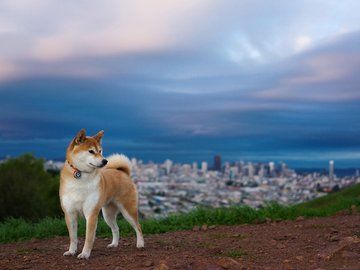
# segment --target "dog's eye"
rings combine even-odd
[[[102,152],[102,150],[99,150],[100,155]]]
[[[89,153],[94,154],[96,153],[92,150],[89,150]]]

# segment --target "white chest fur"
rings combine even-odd
[[[61,198],[62,204],[65,209],[70,213],[77,213],[86,217],[96,206],[98,204],[100,197],[100,185],[99,187],[100,180],[100,176],[94,174],[84,175],[79,179],[72,178],[65,181]]]

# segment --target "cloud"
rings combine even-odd
[[[298,52],[305,50],[312,44],[312,38],[308,36],[302,35],[303,36],[298,36],[295,40],[295,51]]]
[[[86,127],[91,131],[105,129],[109,135],[109,146],[129,149],[138,156],[144,152],[149,157],[153,153],[164,159],[174,152],[178,157],[209,155],[219,152],[248,154],[304,148],[308,149],[347,148],[358,144],[356,137],[359,130],[359,103],[360,35],[360,23],[356,10],[360,9],[360,2],[314,1],[278,1],[270,5],[262,1],[150,1],[77,1],[56,3],[43,0],[30,0],[25,6],[21,0],[0,2],[0,36],[2,43],[0,51],[0,135],[2,140],[36,141],[37,145],[45,145],[49,137],[62,143],[61,139],[71,137],[79,128]],[[9,144],[6,149],[10,151],[15,144]]]
[[[0,49],[0,58],[7,57],[6,66],[0,74],[0,78],[19,76],[32,76],[34,70],[39,73],[48,72],[65,74],[64,70],[70,70],[72,74],[82,75],[83,65],[89,58],[109,58],[123,56],[145,57],[149,55],[162,53],[195,55],[201,53],[208,58],[202,65],[198,57],[182,71],[175,76],[184,76],[209,69],[214,72],[211,66],[218,64],[218,71],[225,69],[248,68],[254,65],[272,63],[318,45],[324,40],[345,31],[350,32],[360,28],[355,10],[360,4],[356,1],[341,3],[326,1],[319,1],[315,4],[310,1],[279,1],[275,4],[268,5],[261,1],[233,1],[219,2],[202,0],[192,1],[165,1],[158,0],[149,2],[139,1],[93,1],[89,3],[81,1],[56,3],[43,0],[31,0],[25,5],[20,0],[4,1],[0,4],[1,25],[0,34],[4,44]],[[111,70],[88,67],[91,71],[86,74],[111,74]],[[169,65],[177,65],[181,59]],[[76,63],[70,60],[77,59]]]
[[[358,46],[360,43],[360,32],[356,32],[345,35],[322,46],[313,49],[288,60],[283,65],[282,70],[285,70],[277,79],[272,87],[258,92],[256,96],[260,98],[279,100],[308,100],[329,102],[340,101],[350,101],[360,99],[360,94],[357,90],[357,86],[359,82],[357,71],[360,70],[360,51]]]
[[[5,4],[3,14],[6,14],[7,21],[21,27],[14,27],[19,30],[14,33],[23,36],[22,28],[30,30],[33,38],[26,52],[33,54],[33,59],[49,61],[81,56],[108,55],[123,53],[159,50],[182,41],[182,36],[174,33],[185,33],[185,29],[188,25],[187,21],[202,15],[209,5],[204,1],[176,1],[166,2],[158,0],[149,2],[137,1],[94,1],[85,4],[80,2],[65,2],[56,5],[43,1],[34,0],[25,7],[21,2],[15,0],[13,4]],[[29,10],[27,6],[33,6]],[[66,19],[62,16],[66,13]],[[40,27],[44,22],[45,26]]]

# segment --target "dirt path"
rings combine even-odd
[[[115,249],[107,249],[106,245],[111,241],[107,239],[97,239],[90,260],[79,260],[75,257],[62,257],[63,252],[67,249],[68,241],[67,237],[58,237],[46,240],[34,240],[21,243],[0,245],[0,269],[111,269],[115,270],[142,269],[195,269],[207,270],[226,269],[265,269],[269,270],[288,269],[360,269],[360,215],[342,215],[332,217],[280,222],[252,225],[226,226],[195,228],[199,231],[185,231],[169,233],[158,235],[150,235],[145,237],[146,248],[138,251],[135,247],[135,237],[129,237],[122,239],[121,245]]]

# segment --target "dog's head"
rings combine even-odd
[[[91,172],[98,168],[104,167],[107,163],[107,160],[103,157],[102,153],[102,149],[101,142],[105,131],[100,131],[94,136],[90,137],[86,136],[86,131],[83,129],[78,132],[75,138],[71,142],[67,150],[66,157],[68,161],[71,164],[79,170],[85,172]]]

